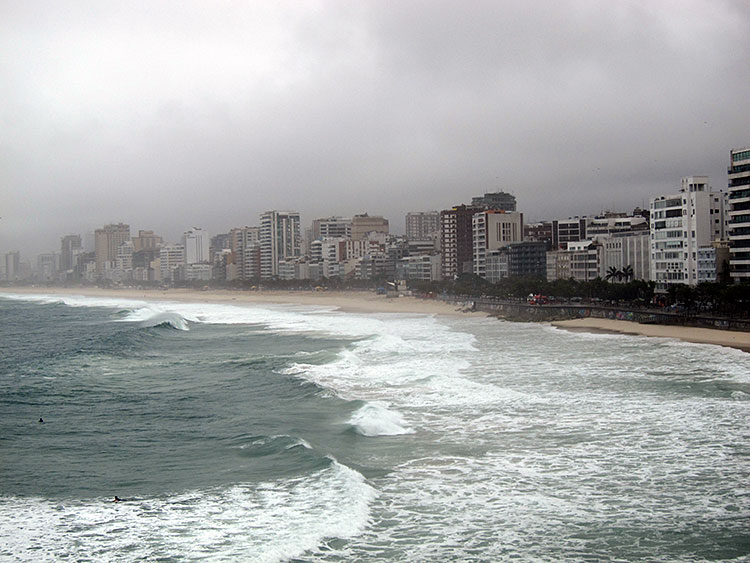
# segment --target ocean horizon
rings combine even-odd
[[[139,299],[0,293],[0,379],[3,388],[0,427],[0,559],[19,561],[93,560],[342,561],[745,561],[750,559],[750,355],[738,350],[661,338],[569,332],[542,324],[509,322],[488,318],[396,313],[359,314],[308,305],[212,304]]]

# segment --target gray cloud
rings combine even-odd
[[[571,2],[372,2],[140,3],[62,2],[4,3],[0,11],[0,120],[0,250],[52,251],[63,234],[85,232],[115,220],[154,230],[173,240],[193,224],[215,233],[257,222],[258,213],[272,208],[297,208],[306,221],[325,214],[382,213],[399,229],[406,211],[444,208],[490,190],[511,190],[530,220],[593,213],[609,208],[628,210],[678,186],[682,175],[708,174],[715,189],[725,187],[729,148],[750,145],[748,4],[741,2],[651,2],[646,0],[614,3]]]

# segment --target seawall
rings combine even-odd
[[[485,312],[503,319],[524,322],[547,322],[588,317],[630,321],[646,324],[657,324],[699,327],[750,332],[750,320],[698,315],[687,313],[670,312],[652,309],[641,309],[583,303],[573,303],[538,305],[487,298],[473,298],[466,296],[441,296],[437,298],[473,310]]]

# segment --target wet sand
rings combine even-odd
[[[642,324],[634,322],[617,320],[594,318],[583,318],[550,323],[559,328],[573,331],[602,332],[637,335],[677,339],[688,342],[710,344],[736,348],[750,353],[750,332],[729,331],[714,329],[666,325]]]

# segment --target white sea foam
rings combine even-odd
[[[405,426],[405,421],[400,413],[388,409],[386,405],[375,403],[367,403],[353,414],[348,424],[353,425],[357,432],[365,436],[371,437],[380,436],[389,436],[413,433],[413,430]]]
[[[367,524],[375,492],[356,471],[334,462],[329,468],[302,478],[256,485],[238,485],[215,490],[186,492],[167,498],[135,499],[113,504],[104,500],[76,501],[29,498],[0,498],[0,557],[18,561],[91,560],[107,561],[178,560],[210,559],[271,562],[290,560],[318,547],[327,538],[350,538],[360,533]]]

